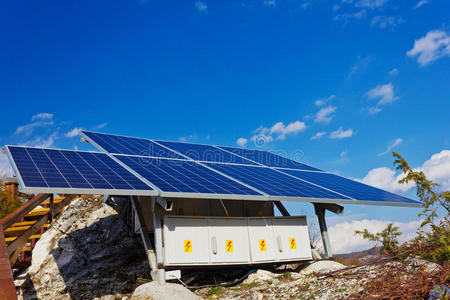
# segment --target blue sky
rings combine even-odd
[[[0,92],[3,124],[0,128],[0,144],[19,144],[63,148],[94,149],[71,134],[80,128],[134,136],[235,146],[239,143],[250,148],[260,147],[298,158],[311,165],[409,196],[414,196],[414,189],[398,186],[389,150],[399,151],[415,167],[420,168],[446,188],[450,188],[450,123],[448,119],[450,108],[450,5],[449,1],[355,0],[327,1],[314,0],[202,1],[7,1],[0,2],[2,45],[0,49]],[[388,221],[401,221],[405,229],[417,220],[417,209],[381,207],[346,206],[345,217],[329,217],[330,226],[337,228],[344,223],[355,228],[364,220],[372,220],[372,224]],[[313,214],[309,204],[287,204],[293,213]],[[365,247],[359,240],[348,246],[335,246],[343,251]],[[1,173],[10,172],[3,155],[0,161]]]

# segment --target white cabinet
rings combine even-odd
[[[182,265],[209,264],[209,259],[208,224],[206,218],[188,218],[180,217],[178,218],[166,217],[164,221],[163,235],[164,245],[164,257],[165,265]]]
[[[251,254],[253,263],[260,263],[272,261],[276,260],[275,244],[273,235],[272,220],[271,218],[248,218],[248,228]]]
[[[247,264],[250,260],[247,226],[247,218],[212,218],[208,219],[210,250],[210,259],[212,263],[238,263]]]
[[[169,266],[222,265],[238,265],[307,260],[311,259],[311,252],[306,217],[254,217],[248,218],[214,217],[164,216],[163,239],[164,265]]]
[[[283,218],[275,218],[272,220],[274,237],[277,250],[276,249],[277,259],[281,261],[290,260],[311,259],[311,251],[308,230],[305,217],[285,217]]]

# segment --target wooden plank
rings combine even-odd
[[[3,228],[0,224],[0,299],[3,300],[3,299],[12,300],[17,299],[16,292],[9,259],[7,252],[5,240],[3,232]]]
[[[19,236],[11,243],[7,246],[7,250],[9,258],[11,265],[13,265],[17,259],[23,247],[26,243],[29,237],[38,231],[39,231],[42,226],[47,222],[49,218],[49,214],[47,214],[43,216],[33,225]]]
[[[37,222],[34,222],[33,225],[23,226],[14,226],[9,228],[5,230],[4,231],[5,236],[9,237],[14,236],[16,236],[25,231],[35,224]],[[42,226],[43,228],[47,228],[48,226],[48,224],[43,224]]]
[[[50,210],[47,209],[47,214],[43,215],[39,220],[7,246],[7,250],[11,264],[14,264],[22,249],[25,244],[29,238],[31,236],[41,229],[48,221],[51,217],[49,213]],[[66,197],[67,198],[54,207],[54,212],[57,213],[76,196],[71,195]]]
[[[49,194],[38,194],[23,205],[15,210],[4,218],[0,220],[0,225],[5,229],[11,226],[15,223],[20,221],[22,217],[23,217],[31,211],[38,205],[40,204],[49,197]]]
[[[28,217],[42,216],[43,215],[48,214],[48,213],[50,209],[48,208],[43,208],[41,209],[35,209],[30,212],[26,215],[25,214],[25,218]]]
[[[28,241],[30,241],[34,239],[39,239],[41,238],[41,234],[37,234],[35,235],[31,235],[28,239]],[[5,237],[5,241],[8,243],[12,242],[16,239],[18,238],[16,237]]]
[[[64,197],[55,197],[54,200],[54,204],[59,204],[61,202],[66,198]],[[50,200],[46,200],[42,202],[41,205],[46,205],[50,204]]]

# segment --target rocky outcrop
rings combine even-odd
[[[31,266],[20,275],[16,281],[19,288],[21,297],[25,299],[35,298],[44,299],[91,299],[108,295],[130,294],[137,277],[148,277],[149,271],[144,249],[140,242],[140,238],[131,238],[126,221],[126,213],[129,208],[129,202],[124,199],[105,204],[101,197],[82,198],[74,199],[58,218],[42,236],[33,250]]]

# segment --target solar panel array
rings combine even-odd
[[[118,194],[132,194],[152,195],[157,193],[152,188],[116,162],[106,154],[89,152],[45,149],[25,147],[9,146],[7,148],[13,160],[20,179],[28,190],[35,188],[40,188],[63,189],[69,192],[73,191],[78,192],[85,190],[93,191],[93,193],[103,193],[104,190],[113,191]]]
[[[239,148],[229,147],[223,147],[221,146],[219,147],[232,153],[256,162],[265,166],[281,168],[289,168],[303,170],[312,170],[319,171],[319,169],[304,164],[284,157],[267,151],[256,150]]]
[[[146,179],[154,184],[161,190],[165,192],[199,193],[216,194],[260,195],[263,195],[235,181],[221,175],[214,171],[192,161],[186,160],[179,160],[161,159],[146,157],[141,157],[118,155],[113,155],[118,159],[134,170]]]
[[[208,165],[221,172],[227,175],[237,179],[266,193],[270,195],[288,197],[311,198],[338,199],[345,199],[350,200],[350,198],[343,196],[331,191],[310,184],[289,176],[285,174],[269,168],[256,166],[227,165],[227,164],[208,163]]]
[[[28,188],[55,188],[71,190],[108,190],[111,194],[118,193],[159,195],[165,197],[180,197],[269,200],[291,200],[315,202],[369,204],[408,206],[419,206],[419,202],[403,197],[351,180],[335,175],[267,151],[144,139],[92,132],[82,131],[82,136],[105,153],[41,149],[9,146],[10,157],[15,164],[24,186]]]
[[[343,177],[328,173],[308,172],[297,170],[287,170],[281,169],[280,171],[290,174],[305,181],[316,184],[321,186],[346,195],[354,199],[364,201],[393,202],[404,203],[402,202],[411,203],[416,203],[416,201],[367,185],[362,183],[344,178]]]

